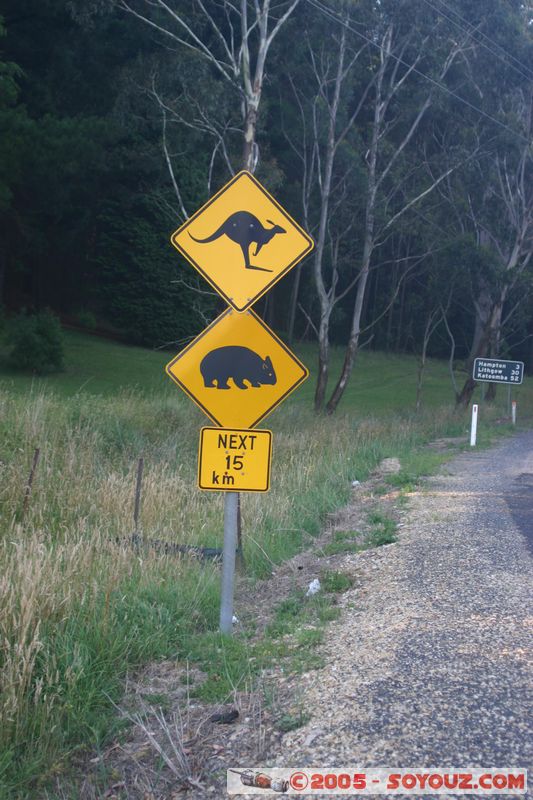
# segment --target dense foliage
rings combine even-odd
[[[319,336],[325,360],[329,341],[349,345],[348,362],[362,344],[389,351],[422,352],[428,318],[442,314],[428,345],[430,354],[447,357],[453,340],[456,359],[480,353],[533,359],[531,293],[532,208],[530,147],[533,68],[530,22],[521,2],[414,0],[354,3],[343,0],[301,0],[278,32],[268,54],[256,117],[257,175],[321,243],[318,262],[313,256],[258,305],[270,323],[290,338]],[[150,346],[166,346],[200,330],[221,306],[171,249],[168,235],[242,164],[243,128],[249,123],[249,99],[238,82],[242,75],[224,73],[232,53],[220,43],[238,41],[240,4],[217,0],[202,3],[171,0],[175,17],[185,20],[206,51],[191,46],[185,28],[175,29],[160,2],[113,0],[4,0],[0,60],[0,301],[9,312],[50,306],[68,322],[93,313],[97,327]]]
[[[15,368],[26,370],[39,374],[63,369],[64,363],[64,355],[63,336],[60,323],[57,317],[47,309],[31,315],[23,312],[10,320],[7,336],[7,340],[10,347],[10,361]]]

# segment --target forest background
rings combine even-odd
[[[249,3],[235,0],[3,0],[0,69],[0,301],[6,315],[50,307],[67,324],[98,330],[131,343],[172,350],[198,333],[221,309],[220,301],[171,248],[168,235],[243,166],[243,136],[253,112],[253,140],[244,162],[316,240],[316,253],[266,296],[256,308],[287,340],[319,340],[319,367],[314,407],[335,411],[360,348],[451,358],[467,365],[464,377],[456,376],[455,399],[465,403],[471,398],[470,363],[478,355],[520,358],[533,371],[533,197],[531,133],[533,62],[530,7],[519,0],[434,0]],[[346,348],[341,374],[330,376],[330,344]],[[261,51],[261,36],[275,30],[267,53]],[[246,90],[246,66],[254,84]]]

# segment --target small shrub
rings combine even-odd
[[[297,646],[301,648],[312,648],[321,644],[323,637],[323,632],[316,628],[308,628],[298,632],[296,638]]]
[[[364,547],[356,540],[362,535],[357,531],[336,531],[333,536],[333,540],[325,545],[322,549],[323,555],[335,555],[343,553],[358,552]]]
[[[321,581],[324,591],[328,593],[341,593],[350,589],[353,584],[351,577],[344,573],[336,571],[327,571],[321,577]]]
[[[62,330],[58,319],[49,309],[33,315],[23,313],[13,318],[8,326],[7,343],[12,347],[9,358],[11,365],[18,369],[39,373],[62,370],[64,365],[64,348]]]
[[[370,538],[370,542],[372,546],[377,547],[389,544],[395,543],[397,539],[393,531],[382,528],[381,529],[377,529],[372,533]]]
[[[387,476],[387,483],[391,486],[402,488],[406,489],[410,491],[417,483],[417,476],[409,472],[400,471],[399,473],[393,475]]]
[[[277,725],[278,729],[284,733],[292,731],[304,726],[310,720],[310,715],[301,710],[296,713],[288,713],[284,715],[278,720]]]
[[[340,608],[333,606],[328,607],[323,607],[319,609],[318,614],[318,619],[321,623],[325,623],[334,621],[339,619],[342,613]]]
[[[374,525],[373,529],[368,538],[368,542],[370,546],[377,547],[396,542],[396,530],[397,526],[394,520],[377,512],[375,512],[369,515],[369,521]]]
[[[295,593],[281,602],[276,608],[276,616],[281,619],[291,619],[297,617],[301,614],[304,600],[303,596],[303,592],[295,592]]]
[[[82,309],[77,312],[74,316],[76,323],[82,327],[90,330],[94,330],[97,325],[97,321],[95,315],[90,311]]]

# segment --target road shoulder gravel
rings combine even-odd
[[[527,767],[532,755],[531,703],[532,609],[532,558],[525,539],[515,522],[508,501],[520,476],[533,474],[533,432],[524,432],[488,450],[464,453],[445,466],[447,474],[428,479],[411,498],[397,543],[373,553],[346,556],[345,569],[370,561],[364,584],[342,595],[343,617],[329,627],[324,649],[326,668],[300,676],[293,682],[312,717],[304,727],[286,734],[276,752],[269,753],[270,766],[351,766],[427,767],[432,766]]]

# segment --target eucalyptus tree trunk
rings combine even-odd
[[[288,332],[287,336],[289,345],[292,345],[294,340],[294,332],[296,316],[296,311],[298,303],[299,292],[301,280],[301,275],[302,265],[300,262],[294,270],[294,279],[291,291],[288,321]]]
[[[320,305],[320,319],[318,331],[318,372],[314,402],[315,411],[319,412],[323,409],[329,374],[329,355],[330,351],[329,334],[329,324],[335,301],[335,287],[333,278],[328,291],[325,284],[323,273],[323,263],[326,240],[330,197],[334,162],[337,146],[336,135],[337,119],[344,75],[344,63],[346,52],[346,27],[343,25],[339,47],[334,91],[330,109],[324,170],[321,183],[321,202],[319,226],[314,259],[314,277]]]
[[[244,124],[243,139],[242,168],[253,173],[257,165],[258,157],[256,140],[257,130],[258,114],[261,98],[266,57],[268,49],[267,41],[268,29],[268,3],[265,3],[265,13],[257,15],[257,27],[259,34],[259,39],[256,57],[256,66],[253,76],[251,70],[249,40],[249,30],[247,8],[248,0],[241,0],[242,69],[242,85],[244,96]]]
[[[488,212],[482,206],[477,214],[472,213],[474,224],[479,233],[479,240],[497,254],[501,264],[500,284],[490,292],[482,283],[478,299],[475,304],[476,316],[475,338],[468,363],[469,374],[457,399],[457,403],[466,406],[470,401],[476,385],[470,374],[475,357],[498,357],[504,321],[503,312],[507,298],[527,268],[533,256],[533,187],[532,183],[533,161],[530,144],[532,132],[533,93],[530,89],[527,97],[523,94],[518,95],[520,103],[517,117],[522,125],[524,143],[519,151],[515,151],[514,165],[511,152],[496,158],[493,171],[489,176],[494,196],[499,197],[498,213]],[[493,399],[495,395],[495,386],[491,385],[488,398]],[[490,313],[486,313],[486,306],[490,306]]]
[[[468,358],[465,367],[468,374],[461,391],[456,394],[456,404],[466,406],[470,403],[472,396],[477,384],[472,377],[473,367],[475,359],[487,357],[489,351],[490,333],[490,322],[493,302],[490,293],[488,284],[481,278],[478,296],[474,302],[475,314],[475,326],[473,338]]]
[[[358,347],[360,334],[360,326],[369,274],[370,262],[374,246],[375,211],[377,191],[376,171],[378,150],[383,110],[381,99],[384,71],[382,62],[382,67],[379,72],[376,87],[376,99],[374,105],[374,115],[371,140],[368,158],[368,170],[367,197],[364,232],[364,242],[362,262],[357,284],[355,302],[350,332],[341,373],[326,408],[328,414],[333,413],[336,409],[345,388],[352,369]]]
[[[489,351],[490,358],[497,358],[500,356],[501,340],[501,332],[504,297],[501,297],[493,309],[492,321],[492,325],[490,334]],[[485,397],[488,402],[492,402],[496,399],[497,384],[493,382],[488,384],[487,390]]]
[[[375,215],[373,204],[367,208],[365,231],[365,238],[362,265],[357,286],[355,303],[350,332],[340,376],[325,409],[328,414],[334,413],[345,389],[354,364],[359,345],[361,320],[369,273],[371,256],[373,251],[373,242]],[[369,195],[372,191],[369,183]],[[373,189],[375,193],[375,184]]]
[[[467,363],[467,367],[468,375],[460,392],[457,396],[456,401],[456,405],[468,406],[471,401],[473,393],[477,385],[476,381],[472,378],[472,371],[475,358],[483,358],[488,357],[490,350],[490,343],[496,327],[498,323],[498,318],[501,313],[501,305],[498,303],[493,306],[479,339],[477,349],[471,355]]]
[[[435,331],[447,312],[447,308],[443,309],[442,307],[432,309],[427,316],[423,337],[423,344],[418,367],[415,408],[417,414],[419,413],[422,403],[422,392],[423,380],[427,362],[427,352],[430,340]],[[451,303],[449,299],[448,306]]]
[[[267,57],[273,41],[301,0],[284,0],[272,7],[272,0],[240,0],[225,7],[225,19],[220,19],[220,7],[205,0],[191,0],[189,11],[182,10],[183,5],[172,0],[141,0],[137,3],[132,0],[113,0],[118,7],[126,11],[181,47],[185,47],[210,63],[218,74],[237,91],[242,106],[243,137],[241,163],[243,169],[254,172],[258,162],[257,129]],[[227,166],[232,170],[226,144],[216,126],[205,120],[200,129],[208,132],[215,137],[216,147],[223,150]],[[162,109],[164,120],[166,114],[189,127],[194,127],[194,122],[184,119],[165,103],[154,86],[152,93]],[[179,204],[183,209],[183,201],[170,155],[165,147],[165,159]],[[213,35],[206,38],[206,30]]]
[[[470,402],[474,391],[477,385],[476,381],[472,378],[473,366],[476,358],[497,358],[499,354],[503,308],[507,294],[506,287],[503,287],[498,298],[491,303],[490,310],[487,316],[478,322],[481,332],[477,339],[476,347],[472,349],[467,365],[468,376],[456,400],[457,405],[467,406]],[[496,394],[495,389],[495,384],[489,384],[488,390],[485,396],[487,400],[494,400]],[[476,308],[481,307],[477,304]]]
[[[340,376],[326,407],[327,414],[334,413],[347,385],[358,352],[361,330],[361,326],[371,262],[377,239],[387,233],[401,216],[430,193],[454,170],[453,166],[437,177],[432,177],[431,183],[417,195],[406,199],[401,208],[376,230],[376,213],[378,209],[378,202],[398,160],[411,141],[432,101],[432,95],[430,91],[411,122],[403,138],[386,158],[384,162],[378,165],[378,157],[385,152],[387,123],[390,119],[390,109],[393,100],[417,65],[428,42],[427,38],[421,43],[419,55],[402,74],[398,72],[398,59],[393,50],[398,48],[402,54],[407,40],[394,43],[395,28],[392,23],[383,34],[379,47],[380,60],[375,81],[374,109],[370,147],[366,156],[367,172],[366,206],[363,255],[358,278],[350,332]],[[456,42],[445,60],[439,75],[440,80],[444,79],[462,46]]]

